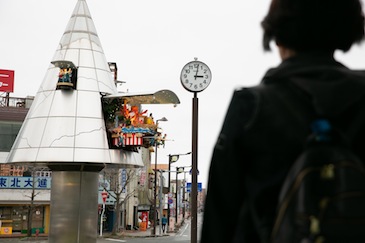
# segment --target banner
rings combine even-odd
[[[33,182],[33,178],[31,177],[14,177],[0,176],[0,189],[32,189],[33,187],[36,189],[50,189],[51,187],[51,178],[49,177],[35,177],[35,182]]]

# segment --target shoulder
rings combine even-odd
[[[242,136],[242,132],[244,132],[245,128],[250,121],[254,116],[256,109],[257,111],[258,98],[256,93],[250,88],[239,88],[234,91],[227,111],[225,117],[223,125],[220,136],[220,138],[231,138],[238,137]]]
[[[228,113],[227,115],[231,117],[237,115],[241,123],[241,127],[248,127],[255,117],[259,109],[260,105],[262,101],[262,96],[266,94],[268,90],[267,85],[260,84],[260,85],[249,87],[243,87],[235,90],[232,97]]]
[[[239,110],[244,113],[239,113],[247,116],[250,115],[253,111],[258,101],[258,96],[256,90],[255,92],[255,87],[250,87],[252,88],[243,87],[245,88],[236,89],[233,94],[230,105],[230,108],[234,108],[239,109]]]

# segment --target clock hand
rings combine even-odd
[[[195,79],[196,80],[199,69],[199,64],[198,64],[195,76],[194,75]]]
[[[203,78],[205,76],[201,75],[196,75],[194,76],[196,80],[196,78]]]

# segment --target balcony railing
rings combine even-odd
[[[34,97],[32,96],[27,96],[26,98],[12,97],[0,96],[0,107],[13,107],[26,108],[30,108],[31,105],[34,99]]]

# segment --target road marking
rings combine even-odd
[[[179,235],[179,236],[183,236],[183,235],[187,229],[189,225],[188,223],[187,223],[184,228]]]
[[[122,242],[126,242],[128,241],[116,239],[106,238],[105,240],[111,241]]]

